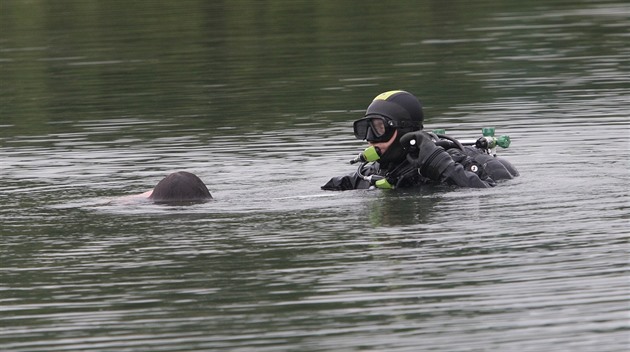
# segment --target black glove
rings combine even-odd
[[[436,146],[429,134],[423,131],[415,131],[407,133],[401,137],[400,142],[407,153],[406,157],[410,164],[419,169],[420,174],[434,181],[439,181],[442,175],[454,162],[448,153],[441,147]]]

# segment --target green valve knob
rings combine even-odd
[[[445,129],[435,129],[431,131],[434,133],[437,134],[445,135],[446,133]]]
[[[495,133],[495,128],[493,127],[486,127],[482,128],[482,135],[485,137],[493,137]]]
[[[507,135],[502,135],[498,137],[496,141],[497,145],[503,148],[508,148],[511,142],[510,137]]]

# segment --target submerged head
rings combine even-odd
[[[191,173],[183,171],[179,171],[170,174],[160,181],[155,187],[149,198],[155,202],[160,203],[177,203],[200,202],[211,200],[212,196],[206,186],[200,178]]]
[[[365,140],[372,145],[379,147],[384,152],[381,156],[381,163],[395,162],[404,157],[404,152],[399,142],[400,138],[406,133],[423,129],[423,113],[420,101],[412,94],[406,91],[400,90],[394,90],[382,93],[375,97],[371,104],[369,105],[363,118],[355,121],[353,125],[355,137],[358,139]]]

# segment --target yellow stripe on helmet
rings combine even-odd
[[[393,91],[388,91],[380,94],[374,98],[374,102],[376,100],[386,100],[390,97],[395,94],[405,92],[402,90],[391,90]]]

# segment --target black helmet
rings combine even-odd
[[[171,204],[194,202],[200,202],[212,199],[212,196],[206,186],[200,178],[194,174],[184,171],[179,171],[170,174],[159,182],[155,187],[149,198],[157,203],[173,203]]]
[[[410,93],[402,90],[395,90],[382,93],[375,97],[371,104],[368,106],[365,117],[354,122],[354,132],[357,139],[365,139],[369,141],[380,142],[389,140],[395,130],[399,130],[399,136],[407,132],[419,130],[423,128],[423,114],[421,105],[418,99]]]

